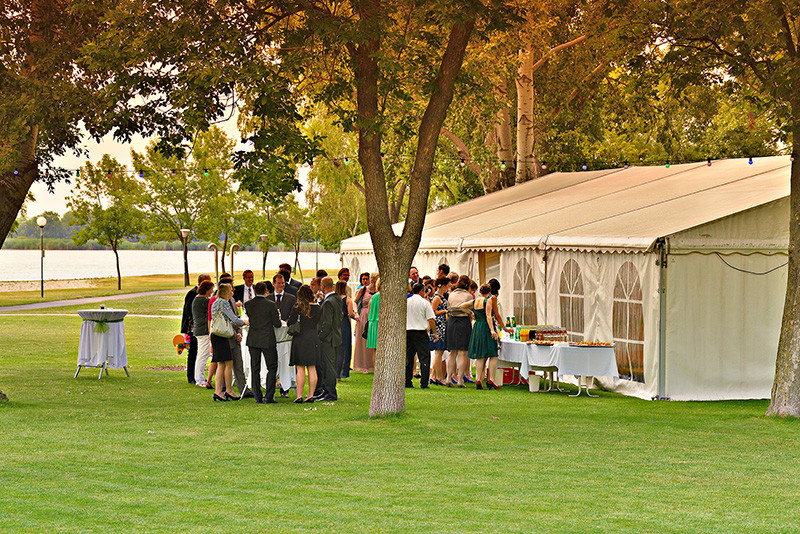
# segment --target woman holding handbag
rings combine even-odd
[[[316,365],[318,360],[319,347],[320,343],[317,327],[322,312],[309,285],[303,284],[298,290],[296,303],[291,312],[287,321],[288,333],[293,336],[289,365],[296,365],[296,386],[297,396],[294,403],[312,402],[317,383]],[[306,371],[308,375],[309,387],[309,393],[304,402],[303,395]]]
[[[210,338],[213,351],[212,356],[212,362],[217,362],[215,392],[213,396],[214,401],[240,400],[241,398],[232,394],[232,354],[229,339],[235,335],[234,326],[240,327],[249,324],[246,320],[242,320],[231,307],[228,301],[232,295],[233,291],[232,285],[227,283],[220,283],[218,290],[217,297],[211,305],[211,313],[212,319],[210,329]],[[223,383],[225,388],[223,393]]]

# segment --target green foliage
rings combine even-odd
[[[79,226],[71,212],[66,212],[63,217],[56,212],[46,211],[38,215],[27,218],[18,219],[18,226],[15,235],[18,237],[36,239],[37,244],[35,248],[39,248],[40,229],[36,221],[39,216],[45,217],[46,223],[43,233],[45,239],[51,238],[58,239],[70,239]]]
[[[114,159],[106,154],[96,166],[89,162],[81,169],[80,176],[76,178],[74,187],[68,203],[74,220],[79,228],[72,238],[77,245],[82,245],[94,239],[101,245],[110,247],[116,252],[122,239],[136,238],[143,227],[143,214],[134,206],[141,194],[140,185],[135,178]]]

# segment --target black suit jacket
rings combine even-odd
[[[185,297],[181,323],[181,328],[180,332],[185,334],[188,333],[192,333],[193,325],[192,304],[197,294],[197,286],[196,286],[190,290]]]
[[[233,296],[233,301],[244,302],[245,285],[241,284],[234,287]],[[255,291],[253,286],[253,297],[255,297]]]
[[[341,333],[341,326],[343,318],[343,302],[341,297],[334,292],[326,297],[321,304],[322,310],[318,328],[319,337],[322,342],[337,347],[341,344],[342,340]]]
[[[244,306],[248,316],[250,324],[246,343],[248,347],[268,348],[276,346],[276,340],[274,329],[281,326],[281,322],[275,302],[263,297],[257,296],[245,303]]]
[[[290,283],[285,284],[284,288],[284,292],[296,297],[299,288],[302,284],[292,278]]]
[[[285,321],[288,320],[290,314],[296,303],[296,297],[286,292],[284,287],[284,292],[282,297],[280,306],[278,308],[280,311],[280,315],[281,319]],[[266,298],[272,301],[272,302],[276,302],[275,293],[270,293]]]

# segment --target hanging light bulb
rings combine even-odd
[[[80,170],[78,169],[75,174],[76,178],[79,178],[80,176]]]
[[[749,157],[748,162],[749,165],[753,165],[753,158],[751,157]]]
[[[628,169],[629,167],[629,163],[626,159],[624,162],[624,169]]]
[[[345,165],[349,165],[350,161],[348,157],[345,157],[344,160]]]
[[[793,151],[790,156],[790,161],[793,162],[795,161],[796,155]],[[16,171],[15,172],[16,174]]]
[[[45,177],[49,177],[50,175],[49,170],[46,170],[45,173]]]
[[[172,177],[175,177],[176,175],[176,170],[174,169],[172,169],[171,172]]]
[[[112,174],[111,171],[107,171],[107,178],[111,178]]]
[[[670,162],[668,159],[665,166],[668,170],[670,167]]]
[[[308,165],[310,169],[312,169],[314,168],[314,164],[313,160],[311,160],[307,162],[307,166]]]
[[[462,158],[460,160],[460,167],[462,167],[462,169],[465,165],[465,160],[466,159]]]
[[[385,159],[385,153],[383,152],[381,152],[381,159]]]
[[[707,166],[711,166],[712,164],[712,160],[713,159],[709,158],[707,160]]]
[[[18,169],[15,169],[14,171],[14,175],[18,175],[19,173]]]
[[[542,170],[547,170],[547,165],[546,161],[543,161],[541,165]]]
[[[207,168],[204,168],[204,176],[207,177],[209,176],[209,172]]]
[[[582,169],[582,170],[586,171],[588,168],[587,164],[585,163],[583,163],[581,167]]]
[[[141,178],[145,177],[144,176],[144,173],[141,169],[138,173],[138,177]]]
[[[505,170],[506,169],[506,165],[505,161],[501,161],[501,165],[500,166],[501,170]]]

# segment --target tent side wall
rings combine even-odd
[[[775,361],[786,287],[786,267],[761,275],[742,272],[736,269],[764,273],[786,262],[786,255],[745,254],[739,253],[720,256],[713,254],[688,253],[669,255],[667,292],[666,395],[673,400],[761,399],[769,397],[775,370]]]
[[[774,377],[776,356],[786,290],[789,204],[788,197],[680,233],[669,238],[670,252],[667,272],[666,395],[674,400],[710,400],[768,398]]]

